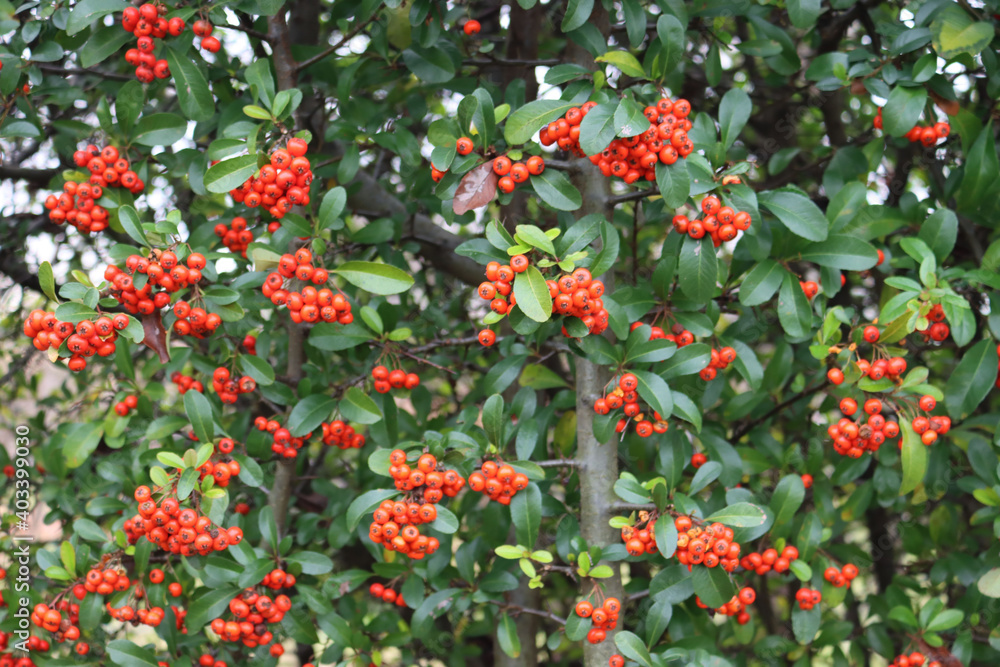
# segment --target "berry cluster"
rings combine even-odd
[[[417,387],[420,383],[420,377],[415,373],[407,373],[400,369],[395,369],[390,371],[384,365],[380,365],[373,368],[371,375],[374,381],[374,389],[379,393],[385,394],[394,389],[405,389],[409,390]]]
[[[76,372],[81,371],[87,367],[86,358],[95,355],[107,357],[115,353],[118,333],[129,325],[129,317],[123,314],[117,314],[113,318],[102,316],[93,321],[83,320],[75,325],[68,322],[59,321],[52,312],[36,309],[30,312],[24,323],[23,330],[24,334],[31,338],[34,347],[40,351],[52,349],[60,350],[65,341],[70,354],[68,364],[69,370]]]
[[[840,588],[850,584],[851,581],[858,576],[859,572],[857,567],[849,563],[839,569],[833,566],[828,567],[824,572],[824,579],[835,587]]]
[[[795,593],[795,598],[799,605],[800,609],[805,610],[811,610],[822,601],[822,596],[821,591],[807,588],[801,588]]]
[[[223,403],[227,404],[231,404],[235,403],[239,395],[252,392],[256,389],[256,382],[250,376],[242,376],[238,380],[231,377],[229,369],[222,367],[217,367],[213,373],[213,389],[220,397]]]
[[[789,570],[791,562],[799,558],[799,553],[796,547],[788,545],[779,554],[775,548],[768,548],[763,553],[753,552],[740,559],[740,564],[745,570],[754,572],[759,575],[764,575],[773,570],[778,573],[783,573]]]
[[[595,607],[589,600],[582,600],[575,605],[575,613],[582,618],[590,618],[593,624],[587,635],[587,640],[592,644],[598,644],[604,641],[609,630],[614,630],[617,625],[618,616],[621,609],[621,602],[616,598],[610,597],[605,599],[601,606]]]
[[[157,59],[153,54],[156,47],[156,39],[162,39],[169,35],[175,37],[179,36],[184,32],[186,25],[184,20],[178,17],[168,20],[164,17],[168,8],[161,4],[146,3],[138,7],[130,6],[123,11],[121,22],[123,28],[138,38],[136,48],[131,48],[126,51],[125,58],[126,62],[136,67],[135,74],[139,82],[150,83],[156,78],[163,79],[170,77],[169,65],[165,59]]]
[[[418,526],[433,521],[437,516],[436,506],[428,502],[423,504],[411,502],[384,500],[375,511],[369,529],[369,538],[377,544],[382,544],[387,550],[402,553],[412,559],[419,560],[436,552],[439,547],[438,538],[422,535]]]
[[[198,555],[204,556],[215,551],[223,551],[231,544],[242,542],[243,534],[239,526],[226,529],[215,526],[210,519],[192,508],[182,508],[176,497],[167,497],[158,505],[152,498],[152,492],[148,486],[139,486],[133,495],[139,503],[137,514],[124,522],[124,528],[130,544],[135,544],[142,535],[164,550],[185,556]]]
[[[233,253],[239,253],[242,257],[246,258],[246,251],[248,246],[254,239],[253,233],[247,227],[248,224],[246,219],[242,217],[234,217],[229,227],[221,223],[215,225],[214,230],[215,235],[221,239],[223,244]]]
[[[914,651],[908,655],[904,653],[899,655],[890,663],[890,667],[921,667],[924,663],[926,659],[922,653]],[[928,663],[927,667],[941,667],[941,663],[935,660]]]
[[[315,285],[326,285],[329,278],[328,270],[318,267],[314,267],[311,263],[313,259],[312,253],[306,248],[301,248],[293,254],[285,254],[280,258],[277,271],[270,273],[264,281],[261,292],[276,306],[287,305],[292,322],[316,322],[320,320],[331,323],[335,322],[345,325],[354,321],[350,303],[343,294],[336,294],[327,287],[317,288],[312,285],[306,285],[299,291],[286,289],[286,280],[297,279],[303,282],[311,282]]]
[[[58,197],[54,194],[47,196],[44,205],[49,212],[49,220],[58,225],[65,222],[85,233],[102,231],[107,228],[108,212],[102,206],[95,204],[95,200],[100,199],[103,195],[103,187],[99,185],[81,184],[71,181],[64,183],[63,194]]]
[[[472,491],[481,492],[492,500],[499,502],[504,505],[509,505],[516,492],[526,489],[530,481],[525,474],[517,472],[510,466],[500,461],[485,460],[479,470],[469,474],[469,486]]]
[[[422,454],[418,459],[416,469],[412,469],[407,463],[406,453],[399,449],[391,451],[389,473],[394,479],[397,490],[411,492],[415,500],[434,504],[446,497],[455,497],[465,484],[465,480],[456,470],[444,468],[432,454]]]
[[[864,404],[864,412],[870,415],[866,423],[854,422],[847,418],[854,415],[858,409],[858,404],[853,398],[845,397],[839,404],[841,412],[846,416],[828,427],[827,432],[834,440],[834,449],[837,453],[859,459],[865,451],[876,452],[885,441],[898,436],[900,431],[898,422],[888,421],[881,414],[883,406],[880,399],[868,399]]]
[[[655,105],[647,106],[644,113],[650,124],[645,131],[631,137],[614,139],[607,148],[589,158],[606,177],[618,177],[630,184],[642,179],[655,181],[655,168],[658,163],[670,165],[694,151],[694,145],[686,133],[693,126],[688,117],[691,111],[691,104],[682,98],[675,101],[662,97]],[[579,155],[579,124],[595,103],[587,102],[578,109],[574,108],[566,112],[564,118],[549,124],[540,134],[540,141],[544,146],[555,142],[561,148]]]
[[[134,395],[127,396],[121,401],[115,404],[114,409],[116,414],[123,417],[129,415],[132,410],[136,409],[138,398]]]
[[[653,554],[658,552],[658,547],[656,543],[655,524],[658,515],[654,512],[639,511],[637,525],[626,525],[621,528],[621,537],[629,555],[638,557],[647,554]]]
[[[204,393],[204,386],[200,381],[194,380],[193,377],[185,375],[178,371],[171,374],[171,380],[177,387],[180,394],[184,395],[187,391],[192,390],[200,393]]]
[[[273,597],[265,591],[259,592],[253,588],[248,588],[229,602],[229,610],[234,619],[217,618],[211,621],[210,627],[223,641],[238,642],[249,648],[270,644],[274,638],[273,633],[267,629],[267,624],[279,624],[292,606],[290,598],[284,594],[278,594]],[[278,568],[266,575],[259,587],[275,591],[294,587],[295,577]],[[284,650],[276,652],[275,648],[281,648],[279,643],[270,648],[271,655],[276,657],[282,654]]]
[[[932,340],[936,342],[942,342],[947,339],[950,333],[950,328],[945,322],[946,316],[942,306],[936,303],[929,311],[926,317],[929,321],[929,326],[923,329],[917,329],[916,332],[922,335],[925,342]]]
[[[128,604],[115,608],[108,602],[105,607],[111,617],[116,620],[129,623],[133,626],[144,625],[156,627],[165,619],[165,612],[162,607],[154,606],[138,608]],[[172,606],[179,623],[187,612]],[[135,592],[136,598],[144,597],[144,593],[140,587],[136,585]],[[178,611],[183,612],[178,615]]]
[[[496,186],[504,193],[511,193],[517,185],[526,182],[530,176],[539,175],[545,171],[545,163],[543,158],[539,156],[531,156],[524,162],[514,162],[505,155],[494,158],[492,165],[493,172],[500,177]]]
[[[724,370],[737,358],[737,354],[734,348],[727,346],[717,350],[711,348],[711,358],[708,366],[707,366],[698,373],[701,379],[707,382],[715,379],[718,371]]]
[[[54,634],[54,638],[57,643],[63,643],[67,641],[76,641],[80,638],[79,619],[79,605],[64,599],[50,606],[43,603],[37,603],[33,608],[30,618],[34,625]],[[76,651],[82,655],[89,651],[89,646],[82,642],[76,646]],[[81,646],[86,648],[81,654],[80,650]]]
[[[341,420],[336,420],[330,423],[323,422],[321,425],[322,429],[322,442],[328,446],[336,446],[341,449],[355,448],[360,449],[365,445],[365,436],[359,433],[356,433],[353,427]]]
[[[675,526],[679,532],[676,555],[677,560],[691,569],[693,565],[701,564],[707,567],[721,566],[727,572],[733,572],[738,565],[741,546],[734,539],[734,531],[720,523],[713,523],[707,527],[695,526],[690,516],[680,516],[675,519]]]
[[[219,39],[211,35],[214,31],[214,27],[211,22],[204,20],[198,20],[192,25],[192,30],[195,35],[200,38],[199,47],[207,51],[213,53],[217,53],[221,48],[221,43]]]
[[[202,307],[192,307],[185,299],[174,303],[173,312],[178,319],[174,322],[173,328],[176,333],[181,336],[191,335],[197,338],[202,339],[212,334],[222,323],[221,317],[215,313],[209,313]]]
[[[369,587],[369,592],[372,597],[397,606],[402,607],[406,605],[403,595],[390,587],[376,582]]]
[[[297,452],[311,436],[311,432],[302,437],[293,437],[288,429],[282,427],[278,421],[260,416],[255,418],[254,425],[258,430],[267,432],[273,435],[272,452],[289,459],[296,458]]]
[[[723,206],[719,198],[714,195],[709,195],[702,200],[700,205],[705,218],[692,220],[682,214],[678,214],[673,217],[672,222],[674,229],[681,234],[686,234],[694,239],[700,239],[708,234],[717,248],[723,242],[730,241],[736,238],[738,231],[747,231],[751,225],[751,215],[743,211],[737,211],[729,206]]]
[[[165,579],[165,573],[160,568],[153,568],[148,575],[149,581],[153,584],[161,584]],[[172,597],[180,597],[183,592],[183,586],[178,582],[173,582],[168,585],[168,590]]]
[[[232,478],[238,476],[241,470],[239,462],[235,460],[223,460],[214,462],[210,460],[198,469],[200,476],[200,481],[211,476],[214,480],[216,486],[224,488],[228,486]],[[227,438],[222,441],[229,441],[229,451],[232,452],[232,441]],[[217,451],[221,449],[221,446],[217,446]]]
[[[616,431],[620,433],[625,431],[630,419],[634,421],[636,433],[641,437],[648,437],[654,433],[665,433],[669,427],[668,422],[660,417],[659,412],[653,411],[653,420],[649,420],[642,411],[637,390],[638,386],[638,377],[632,373],[623,373],[617,382],[617,386],[601,398],[596,399],[594,405],[594,411],[599,414],[605,415],[622,407],[625,417],[619,420],[616,426]]]
[[[651,325],[651,333],[648,340],[665,339],[675,343],[679,348],[694,343],[694,335],[680,324],[676,322],[671,328],[671,333],[667,334],[660,326]],[[644,324],[640,321],[630,324],[630,331],[633,331]]]
[[[296,205],[308,205],[310,200],[309,193],[313,175],[309,160],[305,156],[308,149],[307,141],[299,138],[288,139],[285,149],[278,148],[270,154],[270,163],[261,168],[257,176],[248,178],[241,187],[231,190],[230,194],[237,203],[242,203],[250,208],[265,207],[273,217],[280,219]]]
[[[221,660],[216,660],[211,654],[205,653],[198,657],[198,665],[201,667],[228,667],[227,663]]]
[[[744,587],[725,604],[713,610],[717,613],[726,616],[736,616],[737,622],[741,625],[745,625],[750,620],[749,613],[744,609],[756,600],[756,594],[754,589],[749,587]],[[706,609],[710,608],[696,596],[696,604],[701,608]]]
[[[114,567],[103,567],[99,566],[90,569],[87,573],[82,584],[74,586],[73,593],[81,602],[88,593],[104,596],[111,595],[116,592],[123,592],[129,589],[132,584],[125,570]]]
[[[131,254],[126,261],[126,270],[122,271],[117,265],[110,265],[105,269],[104,278],[111,283],[110,294],[131,313],[149,314],[168,305],[170,301],[169,294],[198,283],[202,277],[201,269],[205,267],[206,261],[203,255],[196,253],[189,255],[186,260],[187,267],[180,263],[175,253],[169,250],[159,251],[154,250],[149,258]],[[147,279],[140,289],[136,289],[132,275],[137,273],[145,275]],[[164,291],[154,292],[154,287],[158,287]]]
[[[932,125],[923,126],[919,125],[915,126],[904,135],[911,143],[919,142],[928,147],[936,145],[938,140],[947,138],[950,133],[950,124],[946,122],[937,122]],[[873,121],[873,126],[877,129],[883,129],[883,118],[882,114],[883,108],[880,106]]]

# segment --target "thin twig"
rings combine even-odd
[[[218,27],[230,29],[242,32],[261,41],[269,43],[269,38],[267,34],[254,29],[241,25],[225,24]]]
[[[580,462],[574,459],[556,459],[554,460],[548,460],[535,462],[538,466],[543,468],[558,467],[568,467],[579,468],[581,464]]]
[[[640,511],[653,511],[657,509],[656,505],[650,503],[646,504],[634,503],[616,502],[610,504],[608,507],[609,512],[613,513],[625,511],[625,512]]]
[[[736,442],[754,428],[768,419],[774,416],[790,405],[802,399],[813,395],[826,386],[827,382],[823,382],[806,388],[794,395],[778,404],[771,410],[759,418],[752,420],[741,425],[734,430],[731,440]]]
[[[297,64],[296,71],[300,71],[322,60],[332,54],[341,47],[356,36],[369,24],[376,18],[377,14],[373,14],[370,18],[359,24],[355,28],[344,34],[340,40],[331,46],[325,49],[321,52]]]
[[[66,76],[90,74],[111,80],[124,81],[132,81],[134,77],[120,74],[87,68],[67,68],[56,65],[52,65],[37,63],[34,64],[43,71],[59,74]]]
[[[561,64],[563,61],[559,59],[500,59],[478,58],[464,59],[462,65],[469,66],[553,66]]]
[[[552,620],[561,625],[566,625],[566,619],[547,611],[529,608],[518,605],[495,601],[488,601],[491,603],[507,611],[510,611],[516,614],[524,613],[538,616]]]
[[[636,191],[627,193],[620,195],[614,195],[609,197],[608,200],[609,205],[614,206],[618,204],[633,201],[644,199],[648,197],[658,195],[659,191],[655,189],[648,189],[650,190]]]

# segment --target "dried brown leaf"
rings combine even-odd
[[[458,186],[453,202],[453,210],[456,215],[461,215],[471,210],[485,206],[495,198],[498,178],[492,167],[492,161],[488,161],[479,165],[464,175]]]
[[[144,314],[141,319],[142,324],[145,336],[142,343],[154,351],[158,354],[161,363],[166,364],[170,359],[169,351],[166,342],[166,331],[163,325],[160,311],[157,310],[150,314]]]

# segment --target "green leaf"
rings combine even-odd
[[[805,30],[813,27],[821,13],[821,0],[787,0],[786,5],[791,23],[797,28]]]
[[[38,272],[38,277],[39,283],[43,292],[48,298],[57,303],[59,302],[55,292],[54,273],[50,262],[44,260],[39,267]]]
[[[648,403],[651,408],[659,413],[662,419],[668,419],[673,411],[673,400],[670,388],[666,381],[654,372],[634,370],[633,373],[638,380],[638,395]]]
[[[812,311],[809,302],[796,277],[790,273],[786,271],[779,294],[778,307],[779,320],[785,332],[793,338],[801,338],[807,335],[811,331]]]
[[[796,192],[786,191],[766,191],[758,194],[758,201],[761,206],[771,212],[790,231],[796,235],[811,241],[825,241],[828,234],[828,223],[822,211],[806,196]]]
[[[938,262],[943,262],[953,249],[957,238],[958,222],[956,214],[948,208],[942,208],[937,210],[926,219],[920,228],[918,236],[933,252]]]
[[[707,302],[715,293],[717,278],[717,259],[715,250],[712,240],[707,237],[697,240],[685,235],[679,258],[678,282],[681,290],[688,298],[701,303]]]
[[[365,424],[374,424],[382,419],[382,414],[373,399],[356,386],[347,390],[339,405],[340,411],[345,419],[354,422]]]
[[[187,122],[179,115],[168,113],[158,113],[144,116],[140,119],[135,129],[134,142],[144,146],[169,146],[184,138],[187,128]]]
[[[187,118],[196,121],[207,121],[214,115],[215,111],[214,97],[203,74],[188,55],[179,53],[167,45],[164,54],[168,64],[181,108]]]
[[[563,116],[565,112],[574,107],[573,103],[560,100],[545,99],[531,102],[521,107],[507,118],[504,130],[504,136],[507,143],[512,146],[526,143],[531,140],[533,135],[551,122]]]
[[[616,633],[614,639],[616,645],[624,657],[637,662],[645,667],[653,667],[651,656],[640,638],[634,634],[627,631],[623,630]]]
[[[297,402],[288,418],[287,427],[293,437],[301,437],[314,430],[329,417],[337,405],[336,399],[322,394],[312,394]]]
[[[518,636],[516,623],[510,618],[506,611],[502,612],[497,624],[497,639],[503,652],[510,657],[515,659],[519,657],[521,653],[521,644]]]
[[[98,315],[94,310],[81,303],[75,302],[67,302],[59,305],[55,310],[54,314],[57,319],[75,324],[85,320],[94,320]]]
[[[80,66],[86,68],[92,67],[114,54],[120,53],[125,45],[135,39],[133,34],[123,30],[119,22],[114,25],[106,26],[92,32],[88,40],[79,50]]]
[[[342,325],[330,323],[319,323],[310,331],[308,339],[309,344],[318,349],[328,351],[339,351],[352,348],[372,339],[372,334],[368,329],[355,322],[348,325]]]
[[[374,294],[385,295],[397,294],[408,290],[414,283],[414,278],[401,269],[391,265],[381,263],[361,261],[348,261],[332,271],[342,276],[350,283],[364,290]]]
[[[808,644],[812,642],[816,635],[819,629],[821,621],[821,610],[817,608],[806,610],[801,609],[798,605],[795,605],[792,611],[792,623],[793,633],[796,639],[801,644]]]
[[[981,576],[977,584],[978,589],[983,595],[994,598],[1000,598],[1000,568],[993,568]]]
[[[270,112],[263,108],[256,105],[245,105],[243,108],[244,114],[251,118],[268,121],[271,120],[272,116]]]
[[[573,211],[579,209],[582,204],[582,196],[566,175],[561,171],[554,169],[547,169],[540,174],[531,176],[531,183],[536,193],[540,199],[554,209],[562,211]]]
[[[322,229],[327,229],[332,228],[343,212],[347,199],[346,192],[343,187],[338,186],[327,191],[322,200],[319,208],[318,215],[319,224]]]
[[[961,360],[948,379],[944,391],[944,400],[949,414],[953,420],[962,420],[968,417],[990,392],[997,377],[998,358],[996,341],[982,340],[962,355]]]
[[[212,406],[208,398],[199,392],[191,391],[184,394],[183,400],[185,412],[200,443],[207,443],[213,440],[215,431],[214,427]]]
[[[275,377],[275,372],[271,365],[264,359],[254,355],[244,354],[239,357],[239,365],[243,372],[252,378],[258,385],[267,386],[273,384]]]
[[[118,665],[129,665],[129,667],[158,667],[159,662],[156,655],[152,650],[140,647],[131,641],[123,639],[110,641],[107,645],[107,650],[108,656],[113,664]]]
[[[159,451],[157,454],[157,460],[166,466],[181,469],[188,467],[182,458],[174,452],[164,451]]]
[[[1000,170],[1000,158],[998,158],[991,121],[980,133],[967,154],[963,174],[962,182],[956,197],[958,203],[961,210],[976,210],[985,202],[992,191]]]
[[[771,299],[781,284],[786,273],[781,265],[770,259],[766,259],[753,265],[754,266],[741,283],[739,293],[739,299],[742,304],[748,306],[760,305]]]
[[[193,627],[202,627],[213,619],[220,616],[228,606],[230,601],[239,594],[240,589],[232,585],[225,585],[206,589],[202,587],[203,592],[191,602],[186,620]],[[123,662],[116,662],[120,665],[129,665],[134,664],[127,660]]]
[[[927,470],[928,462],[928,453],[927,448],[913,429],[909,419],[900,419],[899,424],[902,434],[902,449],[901,453],[902,467],[902,480],[898,495],[903,496],[917,488],[923,480]]]
[[[543,251],[555,258],[556,252],[552,240],[546,235],[544,231],[534,225],[516,225],[516,235],[517,239],[525,243]]]
[[[602,62],[610,64],[616,67],[626,75],[635,78],[646,78],[644,70],[636,57],[629,52],[624,50],[613,50],[595,58],[595,62]],[[624,134],[621,136],[633,136],[639,132],[634,132],[631,134]]]
[[[504,444],[503,432],[504,424],[504,400],[502,396],[498,394],[493,394],[485,401],[482,411],[482,421],[485,433],[490,443],[500,447]]]
[[[712,482],[719,478],[723,469],[721,464],[716,461],[708,461],[699,468],[692,479],[688,491],[688,495],[693,495],[701,491]]]
[[[802,504],[805,494],[805,488],[800,475],[785,475],[776,486],[769,505],[774,515],[774,527],[778,528],[791,523]]]
[[[560,28],[563,33],[568,33],[584,26],[588,21],[591,15],[594,4],[594,0],[569,0],[566,9]]]
[[[437,511],[438,513],[436,518],[429,526],[439,532],[447,534],[453,534],[458,530],[460,523],[455,514],[442,505],[437,505]]]
[[[957,626],[964,620],[964,614],[961,610],[952,608],[943,610],[939,613],[929,622],[925,628],[926,631],[937,632],[948,630]]]
[[[511,516],[515,528],[517,543],[532,549],[537,540],[542,516],[542,498],[540,490],[536,484],[529,484],[527,488],[517,493],[510,502]]]
[[[72,36],[82,31],[88,27],[95,21],[108,14],[123,11],[128,4],[123,0],[82,0],[73,6],[66,19],[65,31],[68,36]]]
[[[720,567],[711,568],[705,567],[693,567],[692,578],[695,592],[704,604],[712,608],[717,608],[729,602],[736,592],[733,584],[727,573]]]
[[[346,512],[347,531],[354,532],[364,515],[371,511],[376,507],[384,500],[391,498],[397,495],[399,491],[386,489],[376,489],[364,493],[359,496],[351,503]]]
[[[740,88],[731,88],[723,97],[720,104],[719,113],[720,135],[723,146],[727,149],[733,144],[749,119],[752,109],[752,103],[748,94]]]
[[[76,554],[74,546],[69,541],[63,541],[60,546],[60,558],[66,571],[71,575],[76,576]]]
[[[918,123],[922,115],[927,98],[927,91],[923,86],[913,87],[895,86],[891,92],[883,111],[883,129],[887,134],[898,137],[904,136],[908,132]]]
[[[410,48],[403,51],[403,60],[409,71],[427,84],[438,84],[447,82],[454,78],[455,72],[455,64],[447,51],[438,47],[430,48]]]
[[[654,526],[655,530],[657,547],[662,557],[668,559],[672,557],[676,551],[678,536],[678,532],[674,522],[673,518],[666,514],[658,518]]]
[[[686,50],[687,42],[684,25],[674,16],[668,13],[663,13],[657,20],[656,29],[661,48],[659,72],[672,72],[677,69],[683,58]]]
[[[665,205],[670,208],[680,207],[687,199],[690,187],[690,181],[686,161],[679,160],[672,165],[666,165],[658,161],[655,168],[657,185]]]
[[[993,26],[989,22],[979,21],[973,22],[968,13],[956,5],[947,7],[936,15],[930,26],[933,38],[933,45],[935,50],[943,59],[951,59],[963,53],[973,56],[977,55],[988,46],[994,34]]]
[[[618,100],[604,103],[592,108],[583,119],[580,124],[580,147],[588,155],[596,155],[606,148],[615,137],[617,132],[614,120],[618,104]]]
[[[747,502],[737,502],[708,516],[705,520],[709,522],[718,522],[734,528],[750,528],[762,526],[766,521],[766,512],[757,505]]]
[[[832,234],[824,241],[817,243],[809,244],[801,254],[801,259],[824,266],[842,270],[857,271],[867,270],[875,266],[878,260],[877,251],[872,245],[854,235],[840,234]]]
[[[150,247],[150,245],[141,226],[138,214],[132,206],[125,205],[118,208],[119,220],[124,230],[132,239],[145,246]]]
[[[544,278],[537,268],[529,265],[525,271],[515,276],[513,292],[519,309],[529,318],[537,322],[545,322],[550,319],[552,312],[552,300]]]
[[[257,155],[241,155],[221,161],[208,169],[204,177],[204,186],[210,193],[226,193],[243,185],[243,183],[257,171]]]
[[[301,565],[303,574],[314,575],[319,575],[326,574],[332,571],[334,566],[333,561],[328,557],[320,553],[308,551],[304,551],[288,555],[283,558],[290,563]]]

